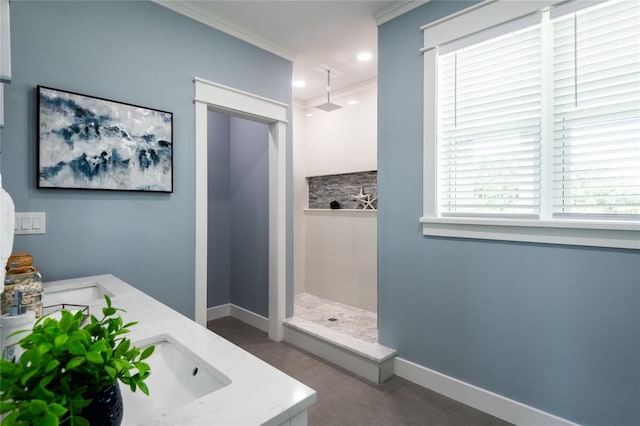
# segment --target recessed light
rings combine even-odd
[[[355,100],[349,100],[347,103],[350,105],[355,105],[359,103],[359,101]]]
[[[306,113],[305,116],[310,117],[314,116],[313,115],[312,113]]]
[[[294,80],[293,82],[293,86],[296,87],[301,88],[306,86],[306,82],[303,80]]]
[[[357,59],[362,62],[365,62],[370,60],[373,58],[373,54],[369,52],[362,52],[357,55]]]

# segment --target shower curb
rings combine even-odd
[[[397,350],[375,343],[368,343],[342,333],[327,328],[312,322],[295,317],[285,319],[284,325],[284,341],[300,348],[344,369],[352,373],[380,385],[394,375],[394,360],[397,354]]]

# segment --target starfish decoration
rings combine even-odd
[[[359,193],[359,194],[351,197],[356,201],[354,209],[362,208],[360,209],[367,210],[365,209],[375,210],[373,203],[377,200],[377,196],[372,198],[371,194],[364,194],[362,186]]]

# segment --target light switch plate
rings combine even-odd
[[[14,230],[16,235],[25,234],[46,234],[46,216],[45,212],[15,212],[15,221]]]

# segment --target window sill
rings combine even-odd
[[[432,236],[466,238],[542,243],[631,249],[640,249],[640,224],[633,222],[613,222],[591,221],[561,220],[550,220],[546,221],[536,220],[480,218],[457,218],[423,217],[419,219],[423,226],[423,235]]]

